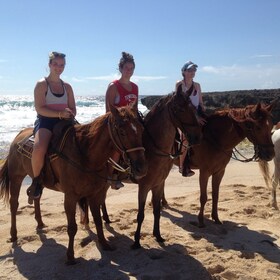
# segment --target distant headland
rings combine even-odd
[[[255,89],[251,90],[241,90],[218,92],[203,92],[203,96],[205,108],[207,113],[210,113],[217,109],[229,107],[230,108],[244,107],[244,106],[252,104],[257,104],[258,102],[262,102],[268,105],[272,100],[277,100],[276,105],[272,112],[273,122],[275,125],[280,119],[280,89]],[[154,105],[154,103],[164,95],[152,95],[141,98],[141,103],[149,109]]]

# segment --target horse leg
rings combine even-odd
[[[203,174],[200,169],[199,179],[200,189],[200,210],[198,216],[199,227],[205,227],[204,220],[204,208],[208,198],[207,195],[207,186],[209,177],[207,174]]]
[[[104,202],[101,207],[103,215],[103,220],[106,221],[104,222],[108,224],[112,222],[110,221],[109,216],[107,210],[106,203]]]
[[[153,189],[152,192],[152,201],[153,207],[154,221],[153,234],[158,242],[164,242],[165,240],[161,237],[160,230],[160,213],[161,207],[160,203],[163,196],[164,183],[163,183],[157,187],[157,190]]]
[[[18,200],[19,196],[20,189],[23,178],[19,179],[19,178],[15,179],[11,179],[9,183],[10,185],[10,201],[9,199],[10,204],[11,222],[10,237],[11,235],[10,242],[14,242],[17,241],[17,234],[16,217],[19,204]]]
[[[110,246],[105,238],[103,228],[102,220],[100,211],[101,205],[101,203],[97,202],[96,199],[88,199],[89,204],[94,221],[96,228],[97,232],[98,240],[101,245],[103,250],[112,250],[111,246]]]
[[[67,227],[67,231],[69,239],[67,251],[67,264],[70,265],[76,264],[75,258],[74,255],[74,238],[77,232],[77,226],[75,218],[76,210],[76,206],[77,200],[74,199],[66,194],[65,195],[64,204],[64,208],[66,213],[68,226]]]
[[[272,207],[276,209],[277,211],[278,209],[278,208],[276,196],[276,191],[279,181],[279,177],[277,177],[278,175],[275,171],[272,177],[272,204],[271,202]]]
[[[40,203],[41,195],[40,198],[34,200],[35,215],[35,219],[37,222],[37,230],[39,230],[47,226],[43,223],[41,214]]]
[[[168,203],[166,199],[164,189],[163,192],[161,202],[161,206],[164,208],[168,208]]]
[[[88,207],[88,203],[86,198],[81,198],[78,202],[79,209],[80,213],[80,224],[85,228],[83,229],[89,230],[89,218],[88,211],[89,211]]]
[[[137,224],[137,228],[134,237],[134,244],[132,245],[132,249],[136,249],[141,248],[140,241],[140,236],[141,228],[144,218],[144,213],[145,205],[147,197],[148,191],[147,192],[144,188],[144,186],[139,186],[138,195],[138,205]]]
[[[225,169],[222,170],[212,175],[212,213],[211,215],[216,224],[221,224],[223,223],[219,220],[218,213],[218,206],[219,194],[219,190],[220,184],[225,172]]]

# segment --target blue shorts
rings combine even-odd
[[[40,116],[38,116],[34,124],[34,131],[33,129],[34,136],[38,130],[42,128],[44,128],[50,130],[52,132],[55,125],[61,121],[59,118],[52,118]]]

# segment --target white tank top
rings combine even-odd
[[[199,92],[196,90],[195,85],[194,83],[194,88],[190,96],[189,97],[192,103],[195,107],[196,108],[198,108],[199,104]],[[186,93],[188,89],[187,88],[184,82],[183,81],[181,82],[182,86],[182,90],[185,94]]]
[[[63,88],[63,94],[56,94],[52,92],[49,84],[46,78],[47,85],[46,100],[46,106],[51,109],[59,111],[63,110],[68,107],[68,97],[65,86],[62,80],[61,81]]]

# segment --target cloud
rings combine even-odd
[[[254,58],[252,59],[257,58],[268,58],[273,57],[273,55],[267,54],[262,54],[258,55],[254,55],[249,58]]]
[[[138,76],[136,75],[132,77],[132,80],[139,82],[140,81],[147,81],[162,80],[167,79],[167,77],[165,76]]]
[[[120,78],[120,75],[118,74],[109,74],[111,75],[99,76],[92,76],[81,78],[74,77],[71,79],[75,82],[79,82],[94,81],[105,81],[109,82]],[[136,82],[143,81],[147,81],[162,80],[168,78],[164,76],[142,76],[134,75],[133,77],[132,75],[132,80]]]
[[[240,71],[240,68],[236,65],[235,64],[231,66],[221,66],[217,67],[213,66],[203,66],[201,71],[207,73],[213,74],[226,75],[231,75],[236,72]]]
[[[280,85],[279,79],[280,73],[280,65],[276,64],[265,64],[259,63],[252,65],[240,65],[236,64],[229,66],[207,66],[201,67],[202,76],[204,81],[202,82],[205,84],[205,88],[208,87],[208,91],[217,90],[249,89],[256,88],[260,89],[271,88],[278,88]]]

